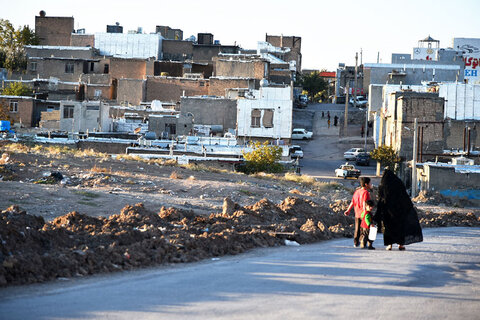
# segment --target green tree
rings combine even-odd
[[[280,172],[283,170],[283,166],[277,162],[281,159],[282,149],[278,146],[274,146],[267,144],[270,142],[266,141],[263,143],[257,141],[249,146],[253,149],[251,152],[244,152],[243,155],[246,161],[245,173],[266,172]]]
[[[0,66],[11,71],[21,71],[26,69],[27,65],[27,59],[24,48],[25,45],[34,45],[39,43],[38,38],[33,30],[26,26],[20,27],[16,30],[8,20],[0,19]]]
[[[25,85],[20,82],[12,82],[2,90],[2,95],[17,96],[31,96],[33,95],[33,91],[29,86]]]
[[[394,147],[384,145],[377,148],[373,150],[370,154],[371,158],[380,162],[382,166],[387,167],[387,166],[391,168],[393,170],[395,164],[401,161],[400,157],[398,155],[393,148]]]
[[[321,77],[319,72],[316,71],[306,75],[302,75],[301,84],[303,88],[307,93],[311,101],[316,101],[325,99],[326,94],[328,87],[328,82]]]

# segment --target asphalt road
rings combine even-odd
[[[351,147],[364,147],[364,140],[360,135],[342,139],[339,135],[339,127],[333,125],[333,116],[344,117],[345,106],[338,104],[309,104],[306,109],[294,109],[294,127],[301,127],[314,132],[313,140],[294,140],[291,144],[296,144],[301,146],[304,153],[304,158],[300,161],[301,169],[301,173],[310,175],[322,181],[343,180],[343,178],[336,178],[334,172],[340,165],[345,163],[343,153]],[[376,161],[371,161],[370,166],[358,166],[363,175],[374,177],[376,173]],[[331,119],[331,123],[328,127],[327,118],[327,113],[330,113]]]
[[[480,228],[441,228],[424,230],[424,242],[408,246],[406,251],[384,251],[381,236],[374,244],[378,249],[373,251],[353,248],[351,239],[330,240],[318,244],[261,249],[245,254],[186,265],[152,269],[77,280],[66,280],[48,284],[0,289],[0,319],[228,319],[442,319],[480,319],[480,248],[478,244]]]

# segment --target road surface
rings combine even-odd
[[[480,311],[480,228],[439,228],[424,230],[424,242],[408,246],[406,251],[384,251],[381,236],[374,244],[378,249],[373,251],[353,248],[352,239],[339,239],[308,245],[261,249],[237,256],[221,258],[200,263],[144,270],[77,280],[66,280],[48,284],[0,289],[0,318],[5,319],[232,319],[441,319],[479,319]]]

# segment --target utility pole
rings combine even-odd
[[[355,59],[355,64],[354,81],[354,107],[356,107],[357,97],[357,90],[358,86],[357,81],[358,61],[358,52],[356,52]]]
[[[347,78],[346,93],[345,109],[344,120],[344,136],[347,136],[348,131],[348,113],[349,95],[349,85],[348,80]]]
[[[412,198],[416,196],[417,190],[417,181],[416,183],[417,175],[416,169],[417,155],[417,141],[418,131],[417,133],[418,120],[416,117],[414,120],[414,130],[413,145],[413,149],[412,170],[412,179],[411,196]]]
[[[384,119],[383,118],[382,112],[380,109],[380,115],[379,120],[380,118],[379,133],[379,139],[377,144],[379,149],[383,144],[383,123]],[[381,164],[378,160],[377,162],[376,175],[378,177],[380,176]]]

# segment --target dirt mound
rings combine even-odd
[[[169,263],[191,262],[211,257],[237,254],[252,248],[284,245],[287,239],[301,244],[339,237],[352,237],[353,227],[353,218],[344,216],[342,210],[346,203],[337,201],[328,208],[309,200],[289,197],[277,205],[265,198],[250,206],[242,207],[226,197],[224,206],[232,209],[208,215],[197,215],[192,211],[162,207],[158,213],[148,210],[141,203],[123,208],[120,213],[107,217],[92,217],[74,211],[46,223],[43,218],[28,214],[16,205],[0,212],[0,240],[2,244],[0,254],[0,285],[22,284],[108,272]],[[419,217],[423,226],[480,226],[480,220],[474,213],[462,214],[456,212],[436,213],[419,211]]]
[[[418,196],[411,200],[416,203],[421,203],[437,205],[440,204],[448,206],[451,206],[459,208],[470,207],[475,207],[475,204],[471,201],[467,199],[457,199],[444,196],[438,192],[431,192],[421,191]]]

